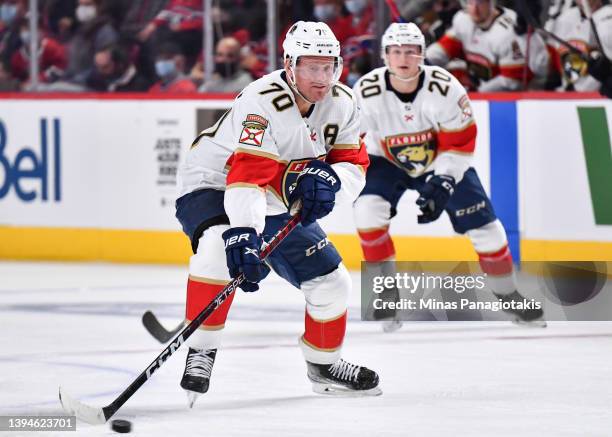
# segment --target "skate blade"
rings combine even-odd
[[[186,390],[186,396],[187,394],[189,408],[193,408],[193,406],[200,395],[200,393],[195,392],[188,390]]]
[[[528,328],[546,328],[548,323],[544,320],[539,319],[531,321],[525,321],[519,318],[516,318],[512,321],[515,325]]]
[[[383,322],[382,327],[384,332],[387,333],[391,333],[396,331],[400,329],[403,325],[404,324],[400,321],[396,320],[391,320],[393,321],[387,321]]]
[[[329,396],[344,397],[356,397],[377,396],[382,395],[382,391],[379,387],[375,387],[371,389],[367,390],[354,390],[344,387],[331,384],[319,383],[313,382],[313,391],[318,394]]]

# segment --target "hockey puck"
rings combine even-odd
[[[116,432],[119,433],[129,433],[131,432],[132,426],[131,422],[130,422],[126,420],[112,420],[111,423],[111,429]]]

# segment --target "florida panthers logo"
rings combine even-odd
[[[581,78],[588,75],[587,68],[588,70],[588,65],[584,58],[578,54],[563,48],[560,49],[561,55],[561,63],[563,75],[568,83],[573,84],[577,82]],[[581,41],[573,40],[569,42],[587,56],[590,51],[588,45]]]
[[[288,206],[289,201],[288,201],[290,193],[294,190],[296,185],[297,179],[299,175],[313,158],[294,160],[289,162],[287,166],[283,175],[281,184],[282,194],[281,192],[283,202]],[[325,155],[324,155],[315,159],[325,160]]]
[[[412,176],[418,176],[424,172],[434,159],[436,152],[436,143],[435,132],[431,131],[420,132],[422,133],[410,134],[403,134],[386,137],[383,144],[385,153],[390,160],[404,169]]]

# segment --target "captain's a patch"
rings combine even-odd
[[[239,143],[254,146],[261,147],[264,135],[268,125],[267,119],[257,114],[248,114],[245,121],[242,122],[243,128],[240,136]]]

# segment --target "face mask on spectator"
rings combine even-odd
[[[225,78],[233,76],[237,72],[239,66],[238,62],[215,62],[215,72],[221,76]]]
[[[4,4],[0,6],[0,21],[1,21],[8,25],[8,24],[12,23],[15,18],[17,14],[17,5],[13,4]]]
[[[157,60],[155,64],[155,69],[157,74],[160,78],[164,78],[169,77],[175,74],[176,70],[176,63],[172,60]]]
[[[346,82],[348,86],[352,88],[359,79],[362,76],[358,73],[354,72],[350,72],[347,76]]]
[[[328,4],[323,5],[316,5],[314,8],[314,16],[320,21],[328,21],[332,20],[336,17],[336,13],[334,5]]]
[[[79,22],[88,22],[92,20],[96,17],[97,13],[96,7],[93,5],[81,5],[76,8],[76,16]]]
[[[367,5],[367,0],[346,0],[345,5],[348,11],[352,14],[359,14]]]
[[[21,31],[20,34],[20,38],[22,42],[22,44],[29,48],[30,42],[30,32],[28,31]]]

